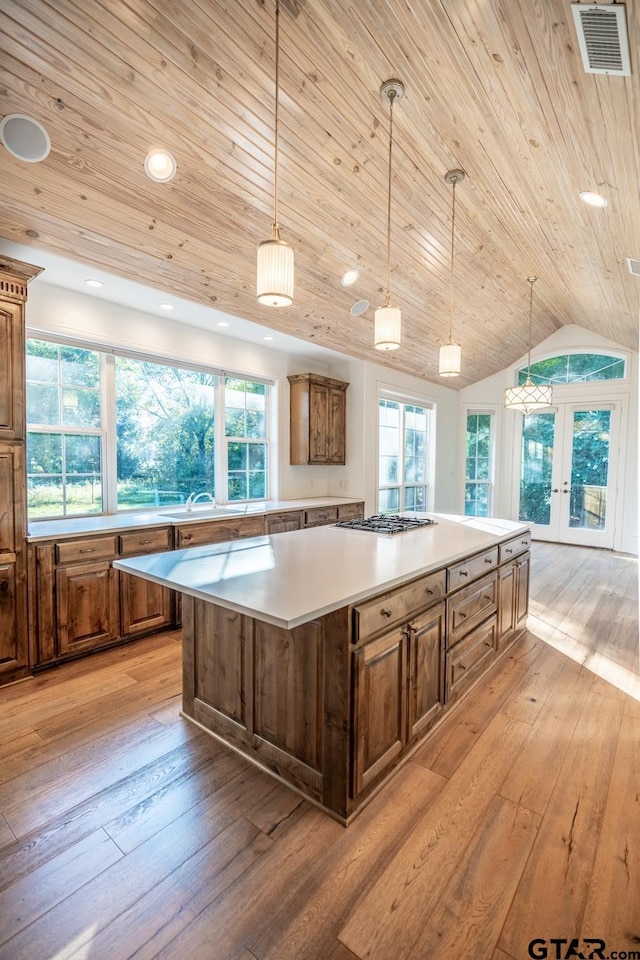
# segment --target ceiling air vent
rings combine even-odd
[[[572,3],[572,10],[585,72],[626,76],[631,75],[631,69],[625,11],[625,5],[621,3],[607,4],[583,3]]]
[[[627,261],[630,273],[637,277],[640,277],[640,261],[632,258],[627,258]]]

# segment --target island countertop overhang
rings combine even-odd
[[[258,619],[275,626],[290,629],[339,609],[375,596],[406,582],[471,556],[527,531],[527,524],[500,519],[430,514],[437,523],[393,536],[326,526],[161,553],[113,562],[116,568],[188,595]]]

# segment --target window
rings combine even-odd
[[[264,384],[230,378],[225,379],[225,429],[227,448],[228,500],[266,499],[267,494],[267,449],[266,436],[267,414],[267,392]]]
[[[484,517],[489,516],[491,511],[491,471],[493,424],[494,414],[489,412],[476,412],[468,411],[466,425],[465,501],[464,506],[465,515]]]
[[[578,353],[551,357],[532,364],[530,370],[531,379],[534,383],[549,385],[625,379],[625,360],[618,356],[603,354]],[[520,385],[525,382],[527,375],[527,367],[519,370],[518,381]]]
[[[184,504],[190,493],[208,491],[222,501],[266,499],[269,487],[269,383],[227,376],[223,372],[199,369],[38,339],[27,339],[27,407],[28,509],[30,518],[49,518]]]
[[[33,517],[99,513],[103,511],[103,484],[102,480],[103,440],[100,393],[100,357],[97,352],[38,340],[28,340],[26,349],[27,451],[27,475],[29,516]]]
[[[423,512],[427,511],[429,466],[428,460],[431,405],[416,402],[404,402],[391,396],[381,395],[379,399],[379,499],[378,508],[381,513],[395,513],[404,511]]]

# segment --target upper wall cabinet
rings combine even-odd
[[[24,439],[24,354],[23,309],[22,304],[5,301],[0,290],[0,437],[11,440]]]
[[[287,377],[290,383],[290,464],[295,465],[312,464],[345,465],[346,390],[348,383],[309,373]]]

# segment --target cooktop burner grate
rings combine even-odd
[[[427,518],[421,519],[396,515],[374,515],[370,517],[338,521],[335,526],[357,530],[369,531],[379,533],[395,534],[420,527],[435,524],[434,520]]]

